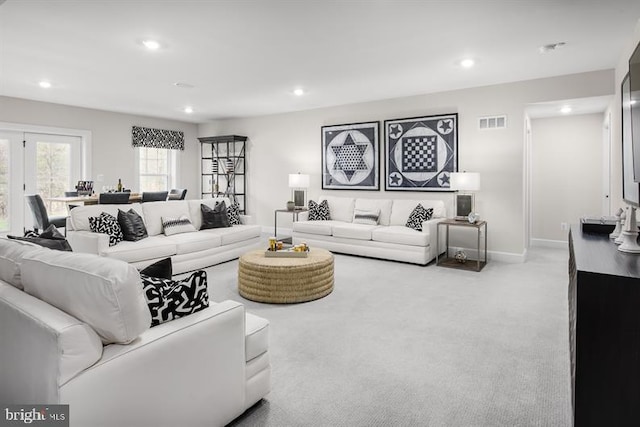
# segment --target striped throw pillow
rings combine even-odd
[[[355,209],[354,212],[353,223],[358,224],[373,225],[377,225],[379,220],[380,211],[379,209],[374,211],[366,210]]]
[[[196,231],[188,216],[183,215],[178,218],[162,217],[162,224],[165,236],[168,236],[176,234],[188,232],[192,232]]]

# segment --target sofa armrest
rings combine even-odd
[[[303,211],[298,213],[298,221],[308,221],[309,212],[307,211]]]
[[[243,411],[246,384],[245,371],[245,310],[242,304],[232,301],[223,301],[191,315],[161,324],[146,331],[128,345],[113,344],[106,346],[100,361],[61,387],[61,401],[72,405],[75,425],[92,425],[91,420],[109,420],[110,425],[140,425],[171,426],[184,425],[187,419],[191,425],[225,425]]]
[[[253,216],[249,215],[245,215],[241,214],[239,216],[241,223],[241,224],[248,225],[253,225],[255,224],[255,220]]]
[[[109,237],[107,234],[90,232],[91,231],[69,231],[67,234],[67,239],[74,252],[80,252],[98,254],[98,255],[104,252],[109,246]]]
[[[439,242],[437,242],[438,223],[439,223],[447,219],[445,218],[436,218],[423,222],[422,225],[423,232],[429,232],[429,236],[430,248],[435,251],[432,254],[435,259],[436,254],[440,254],[446,250],[445,234],[444,231],[440,237]],[[437,248],[437,252],[436,252],[434,248]]]

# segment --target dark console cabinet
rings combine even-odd
[[[583,233],[579,227],[572,227],[569,236],[570,257],[569,262],[569,326],[572,398],[574,418],[574,426],[640,426],[640,255],[621,253],[607,235]]]

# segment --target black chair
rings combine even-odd
[[[32,212],[34,221],[33,227],[35,232],[45,230],[48,226],[52,224],[56,227],[62,228],[66,227],[66,216],[61,216],[49,217],[47,211],[46,207],[39,193],[34,195],[26,195],[27,202]]]
[[[167,200],[168,192],[169,191],[159,191],[155,192],[143,192],[142,195],[142,202],[165,201]]]
[[[124,192],[117,192],[115,193],[100,193],[98,201],[99,204],[129,204],[129,197],[130,193]]]
[[[188,189],[171,189],[168,195],[168,200],[184,200],[186,196],[187,190]]]
[[[64,194],[65,197],[78,197],[78,191],[65,191]]]

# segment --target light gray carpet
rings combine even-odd
[[[245,300],[237,293],[237,260],[208,269],[212,300],[232,299],[243,302],[247,310],[270,320],[270,348],[272,368],[272,392],[231,425],[240,426],[570,426],[570,416],[567,293],[567,250],[536,248],[530,254],[530,259],[524,264],[490,262],[481,273],[459,271],[431,265],[426,267],[336,254],[335,290],[329,296],[313,302],[290,305],[261,304]]]

